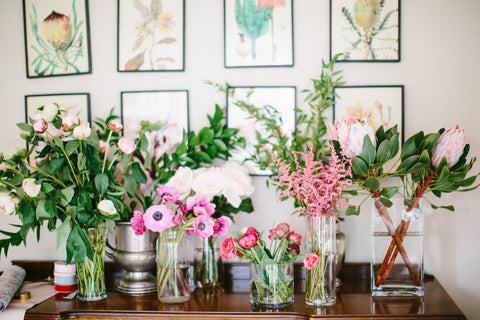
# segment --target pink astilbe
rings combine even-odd
[[[294,152],[295,160],[295,167],[287,164],[274,155],[272,157],[278,168],[278,190],[277,199],[289,197],[295,198],[300,206],[292,211],[292,213],[297,212],[304,215],[319,216],[335,216],[338,207],[353,206],[352,204],[341,202],[344,198],[342,194],[343,189],[352,184],[351,177],[352,177],[351,168],[349,164],[349,159],[339,157],[330,143],[332,153],[329,163],[325,165],[320,161],[315,161],[311,143],[310,142],[308,152]],[[300,157],[304,159],[305,165],[300,165],[299,161]]]

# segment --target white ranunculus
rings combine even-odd
[[[43,119],[48,122],[52,122],[54,120],[58,113],[59,109],[57,105],[53,103],[48,103],[50,104],[46,104],[43,109],[42,116]]]
[[[107,216],[112,215],[117,213],[117,211],[112,201],[110,200],[103,200],[99,202],[97,208],[102,214]]]
[[[6,151],[4,155],[4,159],[8,160],[13,158],[13,157],[23,149],[16,147],[11,147]]]
[[[73,138],[80,140],[82,140],[90,136],[91,132],[91,130],[88,124],[83,124],[74,128],[72,136],[73,136]]]
[[[219,169],[215,167],[211,167],[207,169],[203,168],[194,170],[194,176],[192,185],[192,189],[195,193],[197,197],[202,196],[207,196],[210,200],[215,196],[219,196],[223,194],[226,189],[227,185],[227,179]]]
[[[12,197],[9,193],[5,192],[0,192],[0,213],[2,213],[7,215],[11,215],[15,214],[15,209],[18,204],[18,199]]]
[[[41,185],[35,183],[35,179],[31,178],[26,178],[28,179],[24,179],[22,183],[22,188],[25,194],[33,198],[34,198],[39,194],[41,187]]]
[[[175,173],[166,184],[166,186],[175,188],[179,191],[180,195],[180,200],[184,200],[189,196],[192,190],[193,176],[193,171],[188,167],[179,167]]]
[[[232,206],[237,207],[241,204],[241,198],[250,196],[254,191],[255,187],[253,186],[252,179],[248,173],[247,169],[239,163],[232,161],[227,161],[221,169],[227,180],[227,187],[224,193],[225,196]]]

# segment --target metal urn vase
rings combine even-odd
[[[116,248],[113,248],[107,241],[107,246],[112,252],[106,252],[106,255],[120,265],[128,273],[117,283],[116,290],[123,293],[134,295],[140,295],[157,292],[157,288],[155,272],[156,268],[156,250],[155,245],[158,234],[148,230],[142,235],[136,235],[129,222],[116,222],[115,231]]]

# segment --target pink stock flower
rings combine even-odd
[[[121,123],[119,121],[115,120],[111,120],[107,125],[108,129],[112,130],[114,132],[118,133],[122,131],[123,127]]]
[[[370,125],[369,121],[365,121],[360,119],[356,119],[352,117],[346,117],[331,124],[328,125],[327,130],[329,135],[332,140],[338,140],[345,156],[352,158],[362,154],[362,150],[365,136],[369,136],[371,141],[374,146],[376,145],[375,135],[373,127]]]
[[[210,237],[213,233],[214,232],[213,228],[214,224],[213,220],[208,216],[206,215],[201,215],[196,218],[193,227],[194,225],[194,233],[198,236],[203,239]]]
[[[197,216],[203,214],[207,214],[205,215],[212,216],[215,212],[215,204],[211,203],[208,198],[207,196],[203,196],[199,198],[191,197],[187,198],[186,203],[186,210],[191,211],[189,210],[193,210],[195,216]]]
[[[228,260],[235,258],[237,254],[236,249],[236,241],[233,237],[229,237],[225,239],[221,245],[220,250],[220,254],[223,259]]]
[[[318,255],[314,253],[311,253],[310,256],[305,258],[303,262],[306,269],[308,270],[312,269],[314,265],[318,262]]]
[[[128,155],[134,152],[136,148],[136,145],[130,140],[127,138],[123,137],[121,138],[120,138],[117,144],[117,146],[123,153]]]
[[[253,232],[248,233],[248,231],[245,235],[240,238],[238,242],[240,247],[246,249],[252,248],[253,247],[258,243],[259,237],[257,233]]]
[[[80,120],[78,116],[73,114],[69,114],[65,116],[64,116],[62,120],[62,129],[65,131],[70,131],[80,124]]]
[[[174,203],[178,201],[180,194],[176,188],[174,188],[168,187],[164,185],[160,185],[156,190],[158,196],[168,203]]]
[[[444,157],[447,161],[447,166],[450,168],[456,164],[463,153],[466,144],[466,140],[464,130],[459,129],[458,125],[454,128],[450,128],[444,131],[440,136],[433,150],[432,155],[432,164],[436,169]]]
[[[145,233],[146,229],[142,212],[135,210],[134,212],[134,216],[132,217],[130,221],[133,229],[135,230],[135,234],[137,235],[141,235]]]
[[[226,235],[229,229],[232,224],[232,220],[229,218],[225,216],[220,216],[215,222],[213,228],[214,231],[212,236],[214,237]]]
[[[33,124],[33,128],[36,133],[44,133],[48,126],[47,122],[45,120],[41,119],[36,119]]]
[[[144,220],[146,228],[154,232],[162,232],[171,227],[175,225],[172,220],[173,218],[173,214],[171,210],[165,205],[161,204],[162,205],[153,205],[147,209],[144,215]]]

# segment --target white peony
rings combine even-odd
[[[72,136],[76,139],[81,140],[86,138],[90,136],[91,132],[91,130],[88,124],[87,125],[83,124],[74,128]]]
[[[175,173],[166,184],[166,186],[175,188],[179,191],[180,195],[180,200],[186,199],[190,194],[192,190],[193,178],[193,171],[188,167],[179,167]]]
[[[59,109],[57,105],[53,103],[48,103],[50,104],[45,105],[43,109],[42,116],[43,119],[47,122],[51,122],[54,120],[58,113]]]
[[[227,200],[232,206],[237,207],[241,204],[242,197],[247,197],[251,195],[254,191],[255,187],[253,186],[252,179],[248,173],[247,169],[239,163],[232,161],[228,161],[221,167],[221,171],[222,171],[227,180],[227,186],[224,194]]]
[[[9,193],[5,192],[0,192],[0,213],[2,213],[7,215],[11,215],[15,214],[15,209],[18,204],[18,199],[12,197]]]
[[[211,200],[215,196],[219,196],[223,194],[226,189],[227,185],[227,180],[223,173],[219,169],[215,167],[211,167],[207,169],[203,168],[194,170],[194,177],[192,185],[192,189],[195,193],[197,197],[203,196],[207,196]]]
[[[112,201],[110,200],[103,200],[98,203],[97,208],[102,214],[107,216],[112,215],[117,213],[117,211]]]
[[[34,198],[39,194],[41,187],[41,185],[35,183],[35,179],[31,178],[26,178],[28,179],[24,179],[22,183],[22,188],[25,194],[33,198]]]

